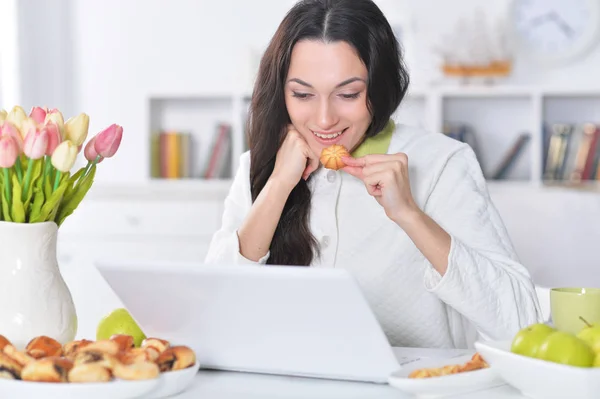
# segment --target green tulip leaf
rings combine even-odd
[[[44,203],[44,199],[45,199],[43,190],[41,188],[41,184],[38,184],[34,190],[34,196],[33,194],[34,199],[32,204],[31,209],[29,220],[32,223],[39,221],[39,217],[41,212],[41,209]]]
[[[69,184],[65,192],[64,199],[65,202],[68,202],[74,194],[75,189],[79,186],[78,181],[85,171],[86,167],[83,167],[78,170],[69,180]]]
[[[56,213],[56,210],[59,206],[62,199],[67,186],[68,180],[66,180],[61,184],[60,184],[56,191],[52,192],[49,196],[46,197],[46,201],[42,207],[39,215],[33,222],[41,221],[42,222],[52,220],[50,216]]]
[[[21,199],[22,189],[17,176],[13,175],[13,180],[12,203],[12,221],[18,223],[25,223],[25,212],[23,203]]]
[[[80,182],[76,186],[69,199],[65,195],[65,200],[61,206],[56,220],[58,227],[63,223],[65,219],[73,213],[81,202],[91,187],[92,185],[96,170],[96,165],[93,165],[90,170],[89,174],[82,178]]]
[[[26,194],[24,206],[25,211],[29,214],[31,200],[33,199],[33,194],[35,185],[42,175],[43,169],[43,159],[38,160],[34,161],[33,172],[32,170],[31,181],[28,190]]]
[[[6,196],[6,194],[4,188],[3,189],[1,193],[2,211],[2,213],[4,218],[3,220],[8,222],[12,222],[12,219],[10,215],[9,206],[9,202]]]

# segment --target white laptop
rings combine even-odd
[[[95,266],[148,336],[164,337],[175,343],[187,345],[196,351],[202,368],[382,383],[387,383],[389,374],[401,368],[381,328],[354,279],[345,270],[284,266],[209,266],[201,264],[136,263],[103,262]]]

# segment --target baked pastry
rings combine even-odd
[[[173,346],[161,353],[156,361],[159,367],[161,372],[185,369],[185,368],[190,367],[196,363],[196,357],[194,351],[185,346]]]
[[[135,363],[148,361],[153,362],[159,357],[159,352],[153,347],[148,347],[144,348],[134,348],[127,351],[122,352],[117,355],[117,359],[124,364],[131,364]]]
[[[113,375],[118,378],[126,380],[140,380],[151,379],[155,378],[159,376],[160,372],[158,365],[152,362],[147,361],[135,363],[128,365],[117,363],[113,371]]]
[[[101,365],[96,363],[91,363],[89,364],[82,364],[74,366],[68,373],[68,378],[69,382],[107,382],[111,380],[112,376],[111,372],[107,369]]]
[[[168,341],[156,338],[147,338],[142,341],[141,348],[145,348],[149,347],[153,348],[157,350],[159,354],[163,352],[165,350],[170,347],[170,343]]]
[[[2,335],[0,335],[0,351],[2,351],[5,346],[8,345],[12,345],[12,344],[7,338]]]
[[[114,355],[96,350],[88,349],[86,346],[86,348],[76,353],[73,359],[74,365],[77,366],[85,364],[95,364],[103,366],[109,370],[113,370],[116,364],[119,363],[117,359]]]
[[[63,356],[64,356],[68,358],[73,358],[77,352],[81,350],[90,344],[94,342],[93,341],[82,339],[84,340],[78,340],[69,342],[63,346]]]
[[[107,340],[101,340],[93,342],[85,346],[82,350],[88,351],[96,351],[112,355],[114,356],[118,354],[120,350],[120,346],[118,342],[109,339]]]
[[[7,355],[18,363],[23,367],[32,362],[36,360],[27,354],[23,352],[18,351],[13,345],[6,345],[3,349],[3,353]]]
[[[121,334],[111,335],[110,340],[116,342],[119,346],[119,351],[125,351],[135,347],[134,337],[127,335]]]
[[[463,364],[454,364],[436,368],[426,368],[414,370],[409,374],[409,378],[426,378],[450,375],[455,374],[478,370],[490,367],[481,356],[479,353],[475,353],[470,360]]]
[[[0,352],[0,379],[15,379],[17,380],[21,378],[21,373],[23,366],[3,352]]]
[[[338,170],[346,166],[342,161],[342,157],[349,157],[350,155],[347,149],[343,146],[338,144],[333,145],[323,149],[320,157],[320,161],[326,169]]]
[[[26,346],[25,351],[28,355],[36,359],[40,359],[46,357],[60,357],[62,354],[62,346],[59,342],[52,338],[45,336],[39,336],[32,339]]]
[[[45,357],[47,358],[40,359],[30,363],[24,367],[21,373],[21,379],[26,381],[47,382],[68,382],[68,373],[73,367],[73,362],[68,359],[60,357]]]

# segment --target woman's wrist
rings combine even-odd
[[[274,175],[272,175],[268,180],[263,189],[268,193],[269,197],[273,196],[286,202],[293,189],[295,185],[292,186],[290,183],[283,180]]]
[[[418,225],[419,222],[423,222],[424,213],[416,206],[409,208],[391,218],[397,224],[404,230],[406,230],[413,226]]]

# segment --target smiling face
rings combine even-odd
[[[315,154],[320,155],[323,148],[336,144],[344,145],[350,151],[356,148],[362,141],[363,137],[371,122],[371,116],[367,107],[367,82],[368,72],[365,66],[353,48],[345,42],[326,43],[315,40],[305,40],[297,42],[292,52],[290,65],[285,86],[285,98],[287,110],[293,125],[305,139]]]

